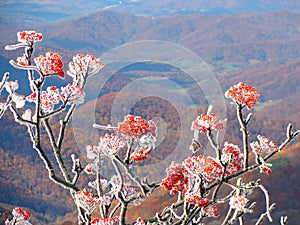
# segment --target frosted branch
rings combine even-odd
[[[17,64],[14,60],[10,60],[9,62],[14,68],[24,70],[34,70],[40,73],[42,72],[35,66],[21,66]]]
[[[7,45],[5,46],[5,50],[12,51],[10,50],[15,50],[19,48],[25,47],[29,47],[29,45],[25,43],[19,43],[17,44],[11,45]]]
[[[53,149],[53,153],[54,153],[56,160],[62,173],[64,177],[67,182],[71,183],[70,175],[66,167],[61,155],[61,150],[58,146],[55,140],[54,134],[49,122],[47,118],[45,121],[44,119],[44,125],[46,129],[48,136],[50,140],[50,143]]]
[[[273,222],[273,220],[271,216],[270,203],[270,199],[269,194],[267,190],[263,185],[259,185],[258,187],[262,190],[265,196],[266,204],[266,214],[270,222]]]
[[[282,216],[280,219],[280,225],[286,225],[288,220],[288,217],[286,216]]]
[[[9,77],[9,73],[8,72],[4,73],[2,80],[0,84],[0,94],[3,89],[5,85],[5,84],[7,81]]]
[[[110,125],[105,126],[96,124],[93,124],[93,127],[97,129],[105,130],[109,131],[113,131],[117,130],[117,127],[113,127]]]
[[[267,217],[268,213],[268,212],[264,212],[266,213],[261,214],[259,219],[258,220],[255,224],[255,225],[259,225],[262,224],[263,220]],[[269,213],[270,212],[275,208],[275,204],[272,204],[269,208]]]

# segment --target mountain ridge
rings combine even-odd
[[[169,16],[177,14],[185,15],[190,14],[203,14],[210,15],[231,14],[235,14],[243,12],[267,12],[284,9],[295,12],[300,12],[300,3],[296,0],[283,1],[279,0],[258,0],[250,2],[246,0],[218,0],[214,1],[206,0],[191,0],[187,1],[183,0],[167,0],[163,1],[157,0],[153,0],[149,1],[145,0],[105,0],[99,1],[93,0],[89,1],[77,0],[68,0],[64,1],[54,0],[50,2],[44,1],[37,1],[12,0],[1,3],[1,13],[4,21],[19,24],[44,24],[78,17],[78,15],[82,15],[86,16],[97,11],[109,9],[118,12],[128,12],[132,14],[150,17],[165,16]]]
[[[125,43],[144,40],[158,40],[174,42],[184,46],[190,49],[210,63],[214,60],[237,61],[247,62],[252,59],[257,59],[261,61],[269,61],[273,60],[278,63],[285,61],[294,59],[300,57],[300,14],[287,11],[279,11],[267,13],[244,13],[233,15],[177,15],[165,17],[152,18],[137,16],[127,13],[118,13],[110,11],[101,11],[88,16],[56,23],[30,27],[42,33],[45,35],[44,43],[51,48],[64,49],[68,49],[73,52],[78,51],[85,52],[90,51],[99,55],[109,50]],[[1,45],[9,43],[16,38],[14,33],[1,32]],[[10,26],[11,31],[17,30],[17,28]],[[3,30],[9,30],[4,24]],[[7,55],[9,53],[4,53],[2,49],[1,54]]]

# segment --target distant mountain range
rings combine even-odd
[[[39,1],[11,0],[9,1],[2,1],[0,11],[1,12],[0,21],[10,23],[27,25],[34,24],[40,24],[84,16],[102,10],[110,9],[119,12],[128,12],[132,14],[150,17],[163,16],[168,16],[178,14],[186,15],[189,14],[209,14],[213,15],[222,14],[234,14],[244,12],[268,12],[276,10],[289,10],[300,13],[300,2],[297,0],[290,0],[286,1],[278,0],[256,0],[252,1],[244,0],[217,0],[213,1],[209,0],[163,0],[103,0],[99,1],[95,0],[86,1],[82,0],[71,0],[61,1],[57,0],[49,1]]]
[[[67,20],[50,24],[38,25],[33,25],[30,29],[36,30],[43,33],[44,39],[42,43],[37,45],[35,55],[43,54],[47,51],[56,51],[64,57],[66,65],[75,53],[86,53],[90,52],[99,57],[113,49],[135,41],[152,40],[163,41],[177,44],[194,52],[208,64],[223,90],[240,81],[256,86],[262,93],[261,99],[263,103],[281,104],[281,100],[288,99],[295,102],[294,107],[300,110],[296,100],[300,95],[300,14],[284,10],[265,13],[259,12],[248,12],[231,15],[205,15],[201,14],[185,15],[177,15],[153,18],[103,10],[92,15]],[[16,41],[16,31],[22,29],[19,25],[17,26],[0,23],[1,29],[0,42],[2,46]],[[4,51],[2,47],[0,51],[0,73],[12,70],[12,78],[16,79],[15,72],[8,63],[8,59],[18,57],[17,53]],[[26,85],[26,75],[21,80],[22,84]],[[57,83],[61,85],[64,81],[57,79]],[[140,72],[146,68],[139,68]]]
[[[137,41],[154,40],[176,43],[194,52],[206,62],[207,62],[221,83],[225,82],[225,89],[235,81],[244,80],[263,87],[267,95],[264,99],[271,99],[271,95],[277,99],[299,95],[299,88],[300,32],[300,14],[286,11],[279,11],[267,13],[244,13],[233,15],[176,15],[167,17],[151,18],[138,16],[126,13],[118,13],[110,11],[102,11],[85,17],[49,24],[30,27],[44,34],[44,41],[37,46],[36,55],[50,50],[58,52],[64,56],[66,65],[73,54],[90,52],[99,57],[114,48]],[[16,35],[13,31],[21,28],[2,24],[6,33],[1,33],[0,39],[1,45],[14,42]],[[0,53],[5,58],[16,57],[14,52],[7,52],[2,49]],[[5,72],[7,64],[3,63],[0,72]],[[282,90],[277,88],[282,86]],[[6,61],[2,58],[1,62]]]
[[[10,24],[0,23],[1,28],[0,43],[2,45],[13,42],[16,38],[15,31],[22,29],[34,29],[44,34],[44,38],[43,47],[53,48],[61,51],[82,52],[90,51],[94,53],[101,54],[111,49],[130,42],[145,40],[159,40],[173,42],[177,43],[192,50],[209,63],[220,61],[241,63],[245,63],[268,62],[280,64],[300,57],[300,14],[286,11],[280,11],[268,13],[245,13],[234,15],[177,15],[166,17],[151,18],[138,16],[126,13],[118,13],[110,11],[100,11],[100,12],[84,17],[51,24],[37,26],[33,25],[29,28],[17,26]],[[9,54],[8,52],[4,53],[2,48],[2,54]]]

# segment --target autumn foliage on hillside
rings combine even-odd
[[[213,107],[209,106],[206,112],[199,115],[191,124],[192,137],[189,149],[190,155],[182,161],[173,161],[166,169],[165,177],[157,183],[141,176],[132,168],[147,159],[157,150],[156,145],[158,128],[153,120],[144,118],[138,115],[128,115],[115,126],[108,124],[91,124],[95,129],[99,129],[106,134],[100,136],[97,144],[86,143],[86,152],[87,162],[81,159],[76,152],[66,156],[64,151],[67,147],[66,138],[69,123],[76,107],[84,102],[85,95],[84,88],[90,76],[99,72],[105,65],[91,54],[76,54],[68,65],[67,73],[63,69],[62,57],[57,53],[49,52],[34,58],[34,46],[43,39],[43,35],[34,31],[18,32],[18,43],[6,46],[6,50],[24,49],[24,54],[15,60],[11,60],[10,64],[16,68],[27,72],[29,84],[32,93],[26,96],[18,92],[19,86],[18,80],[13,81],[9,80],[9,72],[5,73],[0,84],[0,91],[5,91],[6,98],[0,104],[0,116],[10,112],[14,118],[15,122],[26,127],[32,146],[48,174],[49,180],[70,194],[70,198],[77,211],[77,219],[73,219],[80,225],[122,224],[202,224],[215,219],[223,224],[244,223],[244,218],[256,210],[256,203],[252,198],[253,191],[259,190],[264,196],[264,206],[255,224],[262,224],[264,220],[274,221],[271,214],[275,206],[267,189],[259,178],[260,173],[270,175],[272,171],[271,159],[282,153],[286,146],[299,134],[299,130],[293,131],[291,123],[287,126],[285,139],[280,143],[262,134],[250,136],[250,125],[253,115],[250,111],[255,107],[259,100],[260,92],[254,87],[240,82],[226,90],[225,97],[235,104],[236,118],[239,125],[242,144],[235,143],[231,140],[220,142],[217,135],[225,128],[227,118],[221,118],[213,112]],[[175,198],[166,199],[164,208],[147,217],[138,214],[134,219],[130,213],[136,206],[141,207],[155,193],[163,189]],[[17,207],[12,210],[12,216],[6,220],[5,225],[19,224],[30,225],[31,213],[25,209]],[[56,76],[63,78],[68,75],[73,81],[63,87],[48,86],[45,81]],[[108,177],[103,175],[103,160],[111,162],[113,173]],[[214,151],[214,155],[202,154],[204,137]],[[257,172],[252,181],[244,176],[250,172]],[[280,224],[286,224],[288,217],[283,216]],[[90,180],[87,184],[81,183],[87,176]],[[58,124],[54,117],[60,117]],[[224,207],[227,212],[222,216]]]

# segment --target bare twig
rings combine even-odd
[[[121,170],[118,165],[117,160],[116,158],[112,158],[112,162],[114,166],[120,180],[120,184],[117,189],[117,191],[115,195],[118,199],[121,204],[121,210],[119,218],[119,223],[120,225],[124,225],[126,221],[126,214],[128,206],[128,202],[126,202],[124,197],[122,193],[123,185],[124,183],[122,174]]]
[[[237,113],[238,120],[240,125],[243,138],[243,149],[244,157],[243,168],[246,169],[248,168],[248,157],[249,153],[248,146],[248,136],[247,125],[249,121],[251,118],[251,116],[247,118],[247,122],[245,121],[244,121],[242,113],[243,106],[242,106],[238,103],[236,103],[237,105],[236,109]]]
[[[255,225],[259,225],[262,224],[263,220],[267,217],[269,213],[270,212],[273,211],[274,207],[275,209],[275,204],[271,204],[273,205],[269,206],[269,211],[268,209],[269,212],[266,212],[262,214],[261,215],[257,222],[256,221]]]
[[[208,129],[207,136],[208,139],[210,144],[214,149],[216,153],[217,157],[216,157],[219,163],[223,166],[224,166],[222,161],[221,158],[221,151],[220,146],[221,145],[217,144],[217,140],[214,140],[214,139],[211,129]]]
[[[148,188],[150,187],[146,187],[142,182],[139,177],[134,175],[131,170],[130,167],[117,157],[114,157],[114,158],[116,161],[118,163],[124,168],[127,175],[138,185],[144,196],[146,196],[149,194],[149,190]]]
[[[109,218],[113,217],[116,212],[121,206],[122,205],[120,201],[113,209],[110,213],[109,217],[111,217]]]
[[[117,130],[117,127],[113,127],[110,125],[105,126],[96,124],[93,124],[93,127],[97,129],[105,130],[112,131]]]
[[[269,195],[267,189],[262,185],[257,186],[262,190],[265,196],[266,202],[266,214],[270,222],[273,222],[273,220],[271,216],[270,205],[270,200]]]
[[[64,119],[60,121],[60,128],[59,135],[57,140],[57,144],[58,148],[61,148],[63,143],[65,132],[66,127],[69,122],[72,115],[76,107],[76,106],[74,103],[69,109]]]
[[[229,207],[227,214],[225,218],[222,223],[222,225],[227,225],[228,223],[228,222],[232,216],[234,212],[233,208],[231,207]]]
[[[5,84],[7,81],[9,77],[9,73],[8,72],[4,73],[2,80],[0,84],[0,94],[3,89],[5,85]]]
[[[53,152],[56,158],[56,160],[63,175],[65,180],[70,183],[72,182],[71,180],[69,171],[68,171],[62,158],[61,151],[60,147],[59,149],[58,147],[54,136],[53,131],[47,118],[45,121],[44,119],[44,125],[46,129],[48,136],[50,140],[50,143],[53,149]]]
[[[282,216],[280,219],[280,225],[286,225],[288,221],[288,217],[286,216]]]
[[[265,162],[266,161],[270,159],[279,152],[282,151],[287,144],[299,135],[300,130],[298,130],[294,132],[292,132],[292,124],[289,124],[287,127],[286,134],[286,138],[282,144],[278,147],[278,151],[271,152],[271,153],[264,157]]]

